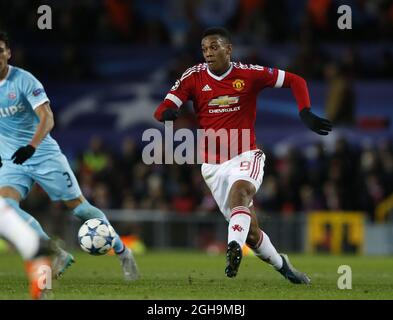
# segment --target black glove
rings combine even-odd
[[[301,119],[306,125],[309,128],[313,131],[321,135],[328,135],[328,134],[332,129],[332,124],[329,120],[321,118],[312,113],[309,108],[304,108],[299,114]]]
[[[2,163],[1,156],[0,157],[0,169],[2,167]]]
[[[162,116],[161,121],[172,121],[177,119],[179,114],[178,110],[177,110],[170,108],[166,110],[162,113]]]
[[[11,159],[13,159],[15,164],[22,164],[28,159],[35,153],[35,148],[31,145],[27,145],[23,147],[21,147],[12,155]]]

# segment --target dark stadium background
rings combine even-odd
[[[200,38],[204,28],[218,25],[227,27],[233,34],[235,60],[278,68],[299,74],[307,80],[313,108],[317,114],[330,118],[334,124],[334,132],[327,137],[321,137],[308,130],[298,118],[296,104],[289,89],[266,90],[260,95],[256,123],[257,141],[267,155],[264,182],[254,201],[259,211],[262,223],[278,246],[285,250],[302,251],[309,249],[308,216],[313,211],[343,212],[361,212],[365,218],[361,244],[346,239],[346,226],[340,251],[393,254],[393,245],[386,241],[393,231],[388,212],[392,212],[393,172],[392,122],[393,118],[393,1],[275,0],[209,0],[191,1],[116,0],[42,1],[19,0],[0,2],[0,29],[7,31],[11,38],[13,57],[9,63],[29,70],[44,84],[54,112],[56,124],[53,134],[71,163],[79,180],[82,191],[88,200],[109,214],[120,233],[136,236],[148,247],[192,247],[200,249],[222,248],[226,235],[226,225],[202,179],[198,165],[145,165],[141,160],[141,133],[149,127],[163,128],[151,115],[168,90],[185,69],[202,60],[200,49]],[[66,239],[68,245],[76,244],[75,231],[80,223],[58,203],[51,203],[43,191],[36,186],[22,206],[39,219],[50,233]],[[42,3],[52,7],[52,30],[39,30],[37,26],[37,9]],[[342,4],[350,5],[352,10],[352,30],[340,30],[337,26],[337,7]],[[334,251],[330,241],[332,226],[327,222],[322,239],[313,249],[323,251]],[[177,127],[193,127],[195,122],[189,104],[183,111]]]

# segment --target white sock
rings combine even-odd
[[[272,265],[277,270],[281,269],[283,262],[282,263],[282,258],[278,253],[275,248],[272,244],[268,235],[261,230],[260,231],[260,238],[257,244],[254,248],[251,248],[254,252],[257,257],[266,262]]]
[[[0,234],[14,245],[25,260],[31,259],[35,256],[38,251],[39,247],[39,237],[37,233],[10,207],[8,206],[0,199]]]
[[[231,217],[229,222],[228,231],[228,244],[232,241],[238,242],[241,247],[245,244],[248,234],[250,226],[251,220],[250,210],[246,207],[242,206],[238,206],[231,210]]]

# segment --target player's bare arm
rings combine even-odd
[[[54,120],[53,113],[50,107],[49,102],[46,102],[41,105],[35,109],[35,111],[40,121],[38,125],[35,133],[31,141],[31,145],[35,148],[36,148],[53,128],[54,126]]]
[[[33,136],[31,141],[28,145],[21,147],[16,151],[12,157],[14,163],[18,164],[22,164],[34,154],[37,147],[42,141],[50,132],[54,126],[54,120],[52,111],[48,102],[46,102],[36,108],[35,111],[39,119],[39,123]]]

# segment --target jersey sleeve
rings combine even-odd
[[[42,83],[31,74],[27,72],[24,72],[21,77],[20,82],[20,88],[27,101],[29,102],[33,110],[34,110],[39,106],[46,102],[49,102],[49,98],[47,96]]]
[[[177,80],[165,97],[164,100],[169,100],[175,104],[178,108],[184,103],[189,100],[193,97],[193,89],[195,86],[195,80],[193,76],[193,72],[191,68],[184,72],[181,78]]]
[[[260,90],[267,87],[274,88],[281,88],[283,85],[285,77],[285,71],[275,68],[266,67],[255,65],[254,65],[252,69],[253,71],[253,76],[255,83],[256,89]]]

